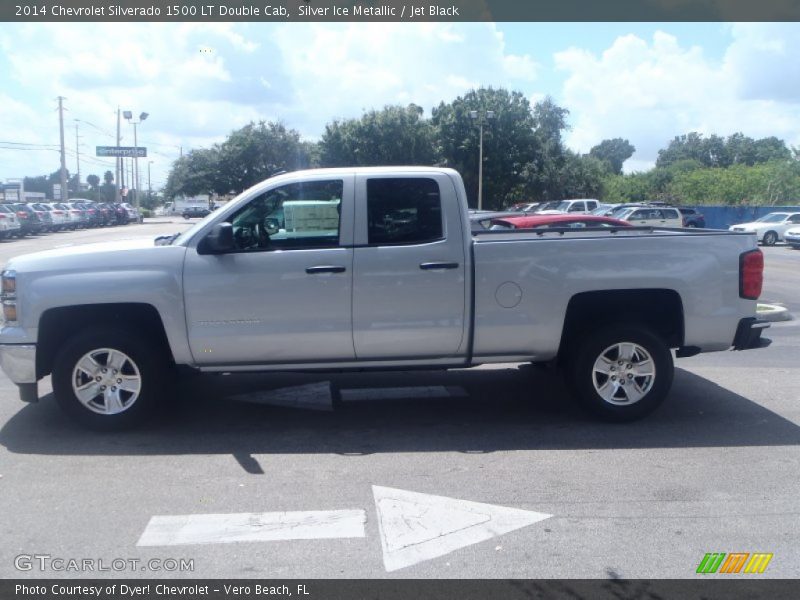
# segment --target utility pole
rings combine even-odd
[[[60,161],[61,165],[60,172],[61,197],[58,201],[65,202],[68,200],[67,185],[66,157],[65,150],[64,128],[63,117],[63,96],[58,96],[59,106],[60,138]]]
[[[116,168],[114,186],[115,184],[115,200],[118,204],[121,200],[120,189],[120,185],[123,174],[123,164],[122,159],[119,155],[119,149],[118,151],[118,155],[116,159]],[[117,148],[119,148],[121,139],[120,120],[120,109],[118,105],[117,116],[117,124],[116,141]]]
[[[76,168],[78,184],[78,196],[80,196],[80,184],[81,180],[80,171],[80,166],[79,143],[79,134],[78,123],[76,119],[75,126],[76,160]]]
[[[151,175],[150,165],[154,162],[152,161],[148,161],[147,171],[148,181],[148,206],[152,206],[151,202],[152,198]]]

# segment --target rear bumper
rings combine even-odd
[[[772,341],[761,337],[764,329],[769,328],[771,323],[752,317],[740,319],[733,342],[733,350],[743,350],[761,348],[768,346]]]

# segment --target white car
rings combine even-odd
[[[683,219],[680,212],[676,208],[648,206],[650,207],[632,207],[622,211],[618,214],[614,214],[613,217],[630,223],[635,226],[645,226],[674,227],[679,228],[683,227]]]
[[[552,209],[537,210],[537,214],[564,214],[568,213],[573,214],[589,214],[598,207],[599,201],[595,199],[573,199],[571,200],[564,200],[562,201]]]
[[[34,209],[39,210],[45,210],[50,213],[52,220],[52,231],[64,230],[70,227],[67,219],[67,215],[64,210],[56,208],[54,203],[38,203],[33,205]]]
[[[21,229],[21,225],[14,209],[8,205],[0,204],[0,239],[8,238],[17,235],[22,236]]]
[[[791,228],[800,225],[800,212],[774,212],[766,215],[752,222],[734,225],[728,228],[731,231],[756,233],[759,242],[766,246],[771,246],[780,241],[784,241],[784,234]]]
[[[784,235],[784,238],[787,244],[791,246],[794,250],[800,249],[800,227],[794,227],[787,230]]]

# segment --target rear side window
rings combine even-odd
[[[677,210],[673,209],[662,209],[662,213],[666,219],[679,219],[680,215]]]
[[[430,242],[442,239],[443,235],[441,199],[438,183],[434,180],[429,178],[377,178],[367,180],[367,200],[368,240],[369,244],[409,244]]]

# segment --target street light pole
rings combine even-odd
[[[148,172],[147,170],[148,176],[148,203],[152,208],[152,196],[151,177],[151,173],[150,166],[155,161],[148,161]]]
[[[134,126],[134,154],[133,161],[134,173],[133,177],[136,192],[134,198],[134,205],[137,210],[140,208],[139,196],[140,190],[140,184],[138,164],[138,148],[137,125],[144,121],[149,115],[145,112],[140,113],[138,122],[133,120],[133,116],[131,111],[124,111],[123,116]]]
[[[482,190],[483,168],[483,136],[484,126],[488,119],[493,119],[495,115],[493,111],[486,111],[480,115],[478,111],[470,111],[469,115],[471,119],[476,120],[479,127],[479,170],[478,193],[478,210],[482,210]]]

